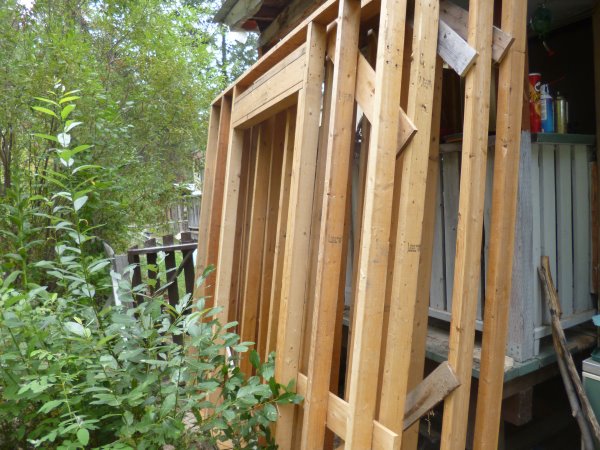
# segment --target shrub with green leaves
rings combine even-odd
[[[48,222],[54,250],[52,259],[36,260],[29,258],[25,247],[19,244],[21,258],[10,273],[0,278],[0,448],[80,449],[85,448],[122,449],[157,449],[169,444],[178,449],[211,448],[220,441],[234,448],[276,448],[269,427],[277,418],[277,405],[302,400],[287,387],[274,381],[273,354],[263,364],[255,351],[249,355],[257,375],[247,377],[236,365],[239,354],[249,351],[250,343],[240,342],[239,336],[231,331],[236,323],[220,324],[216,319],[217,309],[204,309],[203,298],[194,303],[187,295],[174,307],[160,297],[145,296],[143,301],[136,305],[133,296],[145,292],[143,287],[130,288],[129,277],[109,272],[110,262],[94,251],[98,244],[95,234],[97,226],[90,223],[89,208],[102,208],[103,200],[95,185],[102,177],[103,167],[78,163],[78,158],[92,147],[72,144],[72,132],[78,124],[68,120],[68,109],[74,100],[62,101],[73,93],[60,93],[37,110],[54,116],[60,123],[57,135],[39,135],[52,143],[53,168],[45,174],[51,188],[48,196],[38,200],[48,212],[31,211],[31,203],[22,198],[13,213],[19,217],[43,214]],[[108,301],[112,277],[119,281],[121,306],[111,306]],[[43,272],[47,284],[38,284],[26,275],[33,270]]]

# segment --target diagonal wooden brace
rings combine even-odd
[[[407,395],[403,426],[404,431],[439,403],[444,400],[446,396],[456,389],[461,384],[447,361],[441,364]],[[332,393],[329,393],[327,416],[327,427],[342,439],[345,439],[347,420],[349,409],[348,403]],[[391,449],[398,443],[398,435],[377,421],[373,421],[373,448],[384,450]],[[308,380],[304,374],[298,374],[297,393],[303,396],[306,392]]]
[[[369,122],[373,124],[373,100],[375,89],[375,71],[363,55],[359,53],[357,65],[356,90],[355,95],[356,100]],[[400,123],[397,142],[398,143],[397,152],[397,157],[408,143],[417,130],[414,124],[401,107],[399,107],[401,112],[400,117]]]
[[[467,40],[468,18],[468,11],[455,4],[448,0],[442,0],[440,4],[440,19],[463,39]],[[503,59],[514,40],[512,36],[506,33],[494,25],[493,29],[492,52],[492,59],[495,63],[499,63]]]

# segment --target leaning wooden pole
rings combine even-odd
[[[502,0],[502,30],[512,35],[515,40],[499,67],[499,82],[491,221],[491,232],[485,295],[484,328],[474,441],[474,450],[497,448],[501,411],[505,354],[510,306],[518,184],[523,90],[523,76],[525,64],[526,36],[526,19],[527,3],[520,0]]]
[[[537,269],[542,283],[544,295],[551,316],[553,338],[558,359],[562,361],[566,367],[566,371],[577,396],[581,409],[582,413],[586,419],[596,443],[600,445],[600,425],[593,410],[585,392],[578,372],[570,352],[568,348],[565,334],[560,322],[560,303],[556,289],[554,286],[550,269],[549,257],[542,255],[541,266]]]
[[[450,333],[448,361],[458,376],[462,385],[445,400],[441,444],[441,450],[464,450],[466,442],[476,316],[480,279],[481,250],[488,138],[493,13],[493,0],[469,0],[468,43],[478,51],[477,61],[466,76],[461,176],[454,279],[452,298],[452,317]]]

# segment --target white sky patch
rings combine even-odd
[[[18,2],[17,3],[21,5],[30,10],[33,6],[35,2],[35,0],[18,0]]]

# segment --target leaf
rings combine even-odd
[[[89,439],[89,432],[88,430],[84,428],[80,428],[77,432],[77,437],[80,443],[84,446],[88,445]]]
[[[66,133],[59,133],[57,136],[58,142],[59,142],[61,146],[65,147],[65,148],[69,146],[71,141],[71,137],[70,134]],[[62,158],[66,160],[68,158]]]
[[[96,262],[88,267],[88,272],[91,274],[103,269],[105,267],[112,263],[108,260],[102,260],[97,262]]]
[[[274,422],[276,421],[278,417],[278,413],[276,408],[273,404],[269,403],[264,406],[264,412],[265,416],[270,422]]]
[[[45,403],[38,411],[40,413],[47,413],[51,411],[63,403],[63,400],[52,400],[50,401]]]
[[[34,109],[34,110],[56,118],[60,120],[57,114],[51,110],[47,108],[39,106],[33,106],[32,109]]]
[[[58,106],[58,103],[50,99],[45,98],[41,97],[34,97],[34,99],[50,104]]]
[[[80,99],[80,97],[78,96],[69,96],[62,98],[59,102],[59,104],[63,104],[69,102]],[[75,92],[77,91],[73,91],[71,92]]]
[[[76,322],[66,322],[64,325],[65,329],[70,332],[81,337],[84,337],[86,333],[85,332],[85,328],[80,324]]]
[[[66,120],[70,113],[75,109],[75,105],[74,104],[70,104],[66,106],[61,110],[61,116],[63,120]]]
[[[260,364],[260,359],[258,354],[255,349],[250,352],[249,358],[250,362],[254,368],[258,368]]]
[[[175,393],[170,393],[172,394],[167,395],[162,404],[160,410],[160,415],[161,417],[165,417],[167,415],[172,411],[175,406],[176,401],[176,397]]]
[[[77,198],[74,202],[74,207],[75,211],[78,211],[84,206],[88,199],[88,196],[84,195],[84,196]]]
[[[54,136],[46,134],[40,133],[34,133],[33,135],[40,138],[52,141],[58,143],[58,139]]]
[[[65,133],[70,131],[74,128],[82,124],[84,122],[78,122],[69,120],[69,121],[66,122],[64,131]]]

